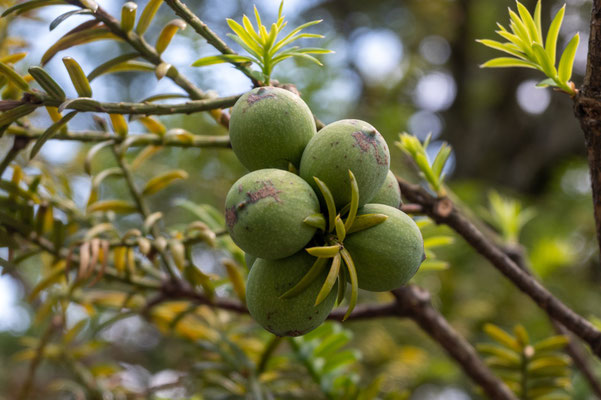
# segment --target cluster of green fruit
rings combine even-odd
[[[261,87],[244,94],[231,110],[230,137],[233,150],[243,165],[252,171],[235,182],[227,195],[225,208],[227,228],[233,240],[245,253],[249,271],[246,294],[247,306],[253,318],[269,331],[279,336],[295,336],[304,334],[320,325],[326,318],[336,303],[344,300],[348,283],[352,289],[345,319],[356,305],[358,288],[373,291],[388,291],[405,284],[416,272],[424,258],[423,239],[415,222],[399,209],[401,198],[399,186],[389,168],[389,149],[382,135],[370,124],[357,120],[341,120],[326,126],[318,132],[311,111],[301,98],[286,90],[273,87]]]

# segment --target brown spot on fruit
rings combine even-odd
[[[228,227],[233,228],[237,221],[237,215],[236,208],[237,207],[233,206],[226,209],[226,215],[225,213],[226,218],[226,222],[228,226]]]
[[[378,142],[375,130],[371,130],[366,132],[361,130],[351,133],[356,142],[356,144],[362,152],[367,152],[371,146],[374,150],[374,154],[376,161],[379,165],[388,165],[388,154],[382,150]]]
[[[232,186],[226,197],[225,212],[229,212],[229,219],[231,224],[226,225],[233,241],[244,251],[257,257],[278,259],[289,256],[302,249],[315,233],[315,228],[302,223],[306,216],[319,212],[319,203],[317,197],[307,182],[298,176],[286,171],[275,169],[265,169],[252,172],[244,176]],[[243,190],[240,194],[240,184]]]
[[[243,108],[243,112],[245,112],[256,103],[262,100],[269,98],[276,98],[275,94],[267,92],[268,91],[263,88],[261,88],[256,94],[254,93],[250,94],[247,98],[247,105]]]
[[[279,195],[282,191],[277,189],[269,179],[268,181],[263,181],[263,187],[257,190],[247,192],[248,203],[254,203],[260,200],[268,197],[272,197],[277,203],[281,202]]]

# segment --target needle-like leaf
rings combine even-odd
[[[333,260],[329,272],[323,285],[318,294],[314,305],[316,306],[320,304],[329,294],[333,288],[336,283],[340,271],[341,261],[341,255],[337,253]]]
[[[542,39],[537,29],[536,24],[532,16],[524,5],[517,1],[517,6],[519,15],[523,23],[529,34],[531,41],[542,45]]]
[[[342,220],[339,215],[337,215],[335,221],[335,228],[337,237],[340,242],[344,241],[344,240],[346,236],[346,231],[345,226]]]
[[[570,41],[566,47],[559,62],[558,73],[559,80],[564,83],[567,83],[570,79],[572,74],[572,70],[576,53],[579,43],[579,34],[576,34]]]
[[[555,64],[556,58],[556,54],[557,40],[559,35],[559,31],[562,23],[565,12],[565,4],[557,13],[554,18],[549,28],[546,39],[545,44],[545,50],[548,55],[552,63]]]
[[[350,230],[353,225],[355,218],[357,214],[359,202],[359,190],[357,182],[355,177],[351,170],[349,170],[349,179],[351,190],[351,200],[350,205],[349,212],[344,225],[346,231]]]
[[[297,284],[287,291],[280,296],[280,299],[284,299],[291,298],[296,296],[302,292],[320,275],[329,262],[328,258],[317,258],[313,265],[309,270]]]
[[[325,183],[315,176],[314,179],[319,189],[322,194],[327,207],[328,215],[328,232],[332,232],[335,226],[335,221],[336,211],[335,202],[330,190]]]
[[[318,213],[309,216],[304,219],[303,222],[308,225],[314,227],[323,231],[325,231],[326,227],[326,222],[325,218],[322,213]]]
[[[163,1],[164,0],[150,0],[145,7],[141,15],[136,28],[136,33],[139,35],[143,35],[146,31],[150,25],[159,8]]]
[[[338,283],[338,287],[337,304],[339,305],[343,302],[346,291],[347,281],[347,274],[343,272],[344,273],[339,273],[338,277],[339,277]]]
[[[521,60],[518,59],[501,57],[502,58],[497,58],[490,60],[486,62],[479,67],[484,68],[494,68],[515,67],[523,67],[535,69],[539,69],[537,65],[529,61]]]
[[[8,79],[20,89],[24,91],[29,90],[29,86],[26,80],[13,69],[4,63],[0,61],[0,74],[4,75]]]
[[[333,257],[339,253],[341,246],[339,245],[332,245],[330,246],[320,246],[308,248],[305,249],[308,253],[315,257],[325,258],[329,258]]]

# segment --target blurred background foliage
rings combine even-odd
[[[474,41],[479,38],[493,38],[496,21],[506,23],[508,0],[434,0],[426,1],[286,0],[283,11],[293,27],[314,19],[324,20],[310,31],[326,35],[319,45],[336,53],[322,56],[323,68],[304,60],[285,60],[272,78],[295,84],[316,115],[326,123],[347,117],[368,120],[387,138],[392,155],[392,171],[414,181],[418,173],[401,150],[392,145],[405,130],[422,139],[433,135],[427,153],[433,157],[446,140],[453,148],[446,170],[448,193],[472,216],[487,221],[487,229],[508,249],[522,244],[524,261],[551,291],[582,315],[599,318],[600,274],[583,140],[568,97],[533,85],[540,79],[534,70],[482,70],[477,66],[497,54]],[[78,304],[65,302],[67,328],[72,330],[64,345],[49,347],[37,375],[34,398],[76,398],[105,389],[128,394],[129,398],[240,398],[272,394],[277,398],[329,398],[458,399],[482,398],[480,394],[443,351],[410,321],[388,319],[366,322],[329,323],[310,337],[277,343],[247,317],[178,302],[160,305],[145,319],[127,310],[138,300],[106,285],[82,292]],[[434,304],[471,343],[488,341],[482,327],[491,322],[507,330],[522,323],[534,343],[555,334],[545,315],[459,238],[452,245],[439,248],[436,255],[450,267],[422,270],[413,281],[432,292]],[[138,185],[167,170],[184,169],[190,177],[149,198],[152,210],[161,210],[167,227],[177,229],[198,218],[211,219],[218,226],[226,191],[245,171],[229,150],[165,148],[134,172]],[[0,277],[0,398],[15,398],[46,325],[33,323],[49,292],[30,304],[25,297],[50,261],[34,255],[17,269]],[[227,64],[192,69],[191,63],[198,58],[215,54],[215,50],[189,28],[177,34],[163,56],[204,90],[213,90],[221,96],[241,93],[252,87],[247,77]],[[24,75],[27,65],[39,65],[41,56],[53,42],[84,19],[76,15],[48,33],[48,22],[71,8],[57,5],[11,21],[0,19],[1,39],[13,38],[13,49],[29,52],[15,68]],[[40,153],[49,174],[69,185],[76,207],[84,211],[92,182],[82,167],[89,145],[63,141],[48,141]],[[94,98],[103,101],[139,101],[153,94],[183,92],[166,79],[158,81],[152,72],[104,75],[93,82]],[[125,44],[105,40],[69,50],[49,62],[46,68],[64,88],[72,89],[60,58],[66,54],[76,58],[86,72],[127,49]],[[229,29],[224,19],[252,15],[252,2],[229,0],[186,0],[186,4],[223,38]],[[572,79],[579,86],[585,68],[590,0],[570,0],[558,45],[562,48],[577,30],[582,35]],[[184,128],[196,134],[223,135],[227,133],[205,113],[159,118],[169,128]],[[227,252],[200,244],[193,247],[193,260],[205,273],[225,277],[228,273],[221,262]],[[571,399],[591,399],[591,393],[576,369],[569,370]],[[130,198],[122,180],[108,180],[101,186],[101,198]],[[175,16],[164,4],[146,35],[151,43],[164,25]],[[270,22],[277,18],[278,0],[256,0],[261,16]],[[71,130],[98,129],[90,115],[80,114],[70,124]],[[116,165],[109,151],[95,157],[92,169],[99,171]],[[138,215],[114,220],[121,233],[141,224]],[[543,0],[543,27],[563,2]],[[388,301],[390,294],[361,293],[361,302]],[[108,0],[100,4],[112,14],[120,15],[122,1]],[[33,127],[49,126],[49,116],[41,112],[30,119]],[[13,140],[7,134],[0,139],[1,152],[7,152]],[[314,354],[321,343],[330,340],[329,354]],[[146,130],[139,122],[131,122],[130,133]],[[323,370],[334,356],[340,357],[340,365]],[[447,229],[428,226],[435,234],[452,235]],[[272,344],[273,354],[264,365],[261,359]],[[232,292],[230,285],[218,287],[219,296]],[[595,370],[601,375],[599,361],[593,360]],[[11,179],[10,167],[2,178]],[[523,2],[531,10],[535,1]]]

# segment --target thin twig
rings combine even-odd
[[[495,376],[479,357],[476,351],[470,343],[465,340],[431,304],[429,293],[422,289],[413,285],[408,285],[392,292],[395,297],[399,309],[415,322],[453,358],[473,381],[480,385],[490,399],[518,399],[501,380]]]
[[[400,206],[400,210],[406,213],[411,214],[421,214],[424,212],[422,206],[418,204],[403,204]]]
[[[139,103],[125,102],[100,102],[92,99],[84,98],[78,98],[65,100],[61,100],[39,93],[28,97],[35,105],[57,107],[62,106],[66,110],[72,110],[80,112],[98,112],[114,114],[143,115],[159,115],[188,114],[225,108],[232,107],[240,96],[236,95],[220,98],[214,98],[198,100],[192,100],[187,102],[176,104]]]
[[[127,138],[135,138],[135,140],[131,141],[128,147],[155,146],[159,146],[189,148],[231,148],[229,137],[225,135],[221,136],[217,136],[193,135],[191,139],[187,138],[182,139],[176,135],[167,134],[162,137],[155,134],[147,133],[129,133],[127,137],[121,137],[108,132],[98,131],[69,131],[67,132],[59,132],[52,137],[53,140],[75,141],[88,143],[101,142],[111,140],[117,143],[121,143]],[[35,128],[25,128],[12,126],[7,129],[6,134],[31,139],[37,139],[43,135],[44,130]]]

